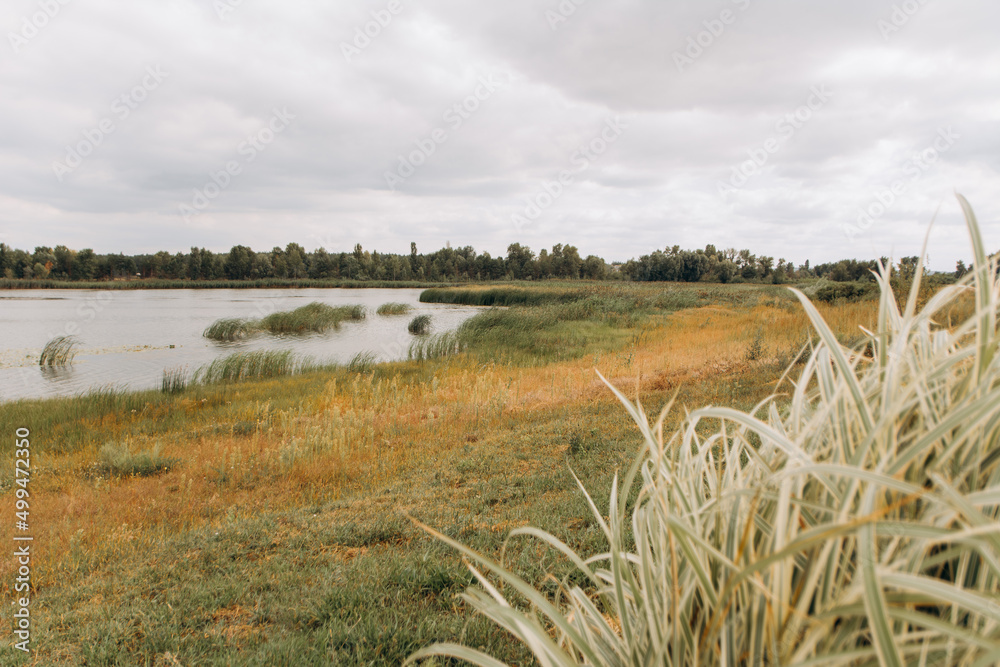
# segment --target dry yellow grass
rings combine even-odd
[[[36,585],[43,588],[76,575],[77,554],[130,552],[171,532],[214,522],[232,512],[249,515],[270,508],[301,505],[393,479],[433,457],[486,432],[502,418],[508,419],[532,411],[608,399],[606,389],[594,376],[595,367],[621,387],[642,393],[689,385],[723,386],[727,377],[756,372],[742,360],[749,340],[761,329],[768,354],[796,350],[806,339],[808,324],[800,309],[770,304],[742,312],[720,307],[706,307],[676,312],[645,327],[626,349],[536,368],[473,365],[458,358],[441,365],[429,385],[359,374],[349,381],[329,381],[321,391],[305,397],[298,408],[273,412],[264,397],[306,380],[290,378],[261,383],[228,396],[245,422],[259,422],[265,426],[248,437],[220,434],[195,438],[157,438],[164,456],[181,458],[183,466],[158,477],[94,480],[82,475],[99,455],[92,447],[71,454],[42,456],[36,464],[47,472],[34,478],[32,513],[37,527],[38,573]],[[849,337],[874,323],[874,303],[819,306],[838,334]],[[151,448],[154,441],[127,437],[138,417],[128,414],[103,417],[87,424],[140,450]],[[179,397],[162,410],[183,410],[192,417],[225,399],[220,395],[201,400]],[[0,579],[11,581],[13,560],[1,559]]]

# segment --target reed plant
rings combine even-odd
[[[687,413],[675,431],[664,429],[672,402],[652,421],[642,407],[609,384],[642,434],[643,451],[621,480],[616,477],[605,509],[580,486],[607,547],[595,556],[577,553],[554,535],[532,528],[516,529],[510,536],[536,538],[572,563],[572,571],[552,593],[536,589],[506,567],[427,527],[468,559],[480,586],[466,592],[464,600],[523,643],[541,666],[558,665],[992,665],[1000,663],[1000,340],[997,327],[1000,292],[996,260],[987,259],[974,213],[965,198],[959,197],[974,246],[975,270],[959,284],[942,288],[919,309],[921,266],[902,309],[898,306],[887,267],[876,276],[879,292],[877,325],[854,347],[843,346],[806,296],[794,291],[818,336],[797,379],[789,381],[788,397],[767,399],[748,412],[712,406]],[[493,667],[503,663],[474,648],[440,643],[412,655],[410,661],[441,655]],[[949,328],[938,315],[968,292],[976,299],[971,317]]]
[[[222,382],[234,382],[281,377],[304,371],[311,367],[309,363],[296,359],[290,350],[261,350],[249,352],[240,352],[215,360],[199,369],[195,374],[195,381],[207,384]]]
[[[236,318],[225,318],[216,321],[203,331],[203,336],[212,340],[227,342],[232,342],[242,340],[250,337],[259,332],[259,327],[255,321]]]
[[[365,351],[357,354],[351,359],[348,365],[348,370],[352,372],[364,373],[372,371],[378,362],[378,358],[374,353]]]
[[[442,358],[458,354],[465,350],[467,345],[457,332],[452,331],[419,338],[411,343],[408,350],[408,359],[422,361]]]
[[[412,306],[408,304],[402,303],[391,302],[380,305],[376,311],[379,316],[392,316],[409,314],[412,310]]]
[[[181,393],[187,388],[187,375],[185,369],[181,368],[175,368],[173,369],[164,369],[161,384],[161,392],[165,394],[172,395]]]
[[[409,333],[416,335],[425,335],[429,333],[431,319],[430,315],[418,315],[411,320],[408,326]]]
[[[45,346],[39,358],[39,366],[44,367],[63,367],[71,364],[76,354],[76,346],[80,343],[74,336],[57,336],[49,341]]]
[[[357,321],[365,318],[365,310],[363,306],[357,305],[336,307],[318,302],[314,302],[290,311],[274,313],[263,318],[260,322],[260,328],[274,334],[297,334],[313,332],[322,332],[339,326],[342,322],[352,320]]]
[[[264,331],[274,334],[300,334],[326,331],[338,327],[342,322],[364,320],[367,314],[362,305],[332,306],[318,302],[313,302],[293,310],[273,313],[260,320],[228,318],[218,320],[204,330],[203,337],[222,342],[232,342],[245,339]]]

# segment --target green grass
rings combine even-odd
[[[134,453],[126,446],[120,443],[109,443],[100,449],[100,458],[94,469],[96,474],[107,477],[148,477],[168,472],[176,467],[180,463],[180,459],[161,456],[156,448],[151,451]]]
[[[429,333],[431,321],[431,315],[418,315],[411,320],[408,326],[409,333],[416,335],[425,335]]]
[[[311,367],[309,363],[297,360],[290,350],[263,350],[250,352],[239,352],[213,361],[197,370],[194,377],[195,381],[207,384],[223,382],[238,382],[273,378],[291,375],[305,370]]]
[[[80,343],[74,336],[59,336],[50,340],[45,346],[39,358],[39,366],[46,367],[60,367],[70,365],[76,353],[75,347]]]
[[[372,371],[378,362],[377,355],[371,352],[360,352],[354,356],[348,364],[348,371],[359,373],[364,373]]]
[[[586,297],[586,291],[578,286],[565,288],[549,288],[504,286],[492,288],[431,288],[423,291],[420,296],[420,302],[469,305],[474,306],[536,306],[554,303],[562,303],[578,300]]]
[[[181,393],[187,388],[187,375],[185,369],[179,368],[173,369],[164,369],[161,384],[161,390],[164,394],[173,395]]]
[[[457,332],[446,332],[415,339],[410,345],[408,351],[408,359],[423,361],[444,358],[461,352],[467,347]]]
[[[402,303],[391,302],[380,305],[377,310],[377,314],[381,316],[385,316],[406,315],[412,311],[412,307],[408,304]]]

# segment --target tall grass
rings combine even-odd
[[[225,318],[216,321],[203,331],[203,336],[212,340],[230,342],[241,340],[253,336],[260,330],[254,321],[235,318]]]
[[[402,303],[391,302],[380,305],[377,310],[377,315],[384,316],[405,315],[412,311],[412,307],[408,304]]]
[[[366,316],[365,308],[361,305],[331,306],[317,301],[290,311],[283,311],[271,314],[259,320],[228,318],[218,320],[207,328],[203,333],[204,337],[214,340],[230,342],[244,339],[265,331],[275,334],[300,334],[325,331],[338,327],[342,322],[363,320]]]
[[[50,340],[45,346],[39,358],[39,366],[46,367],[59,367],[71,364],[76,352],[75,348],[79,342],[74,336],[59,336]]]
[[[408,326],[408,332],[414,335],[424,335],[429,333],[431,319],[430,315],[418,315],[411,320]]]
[[[187,377],[186,370],[182,368],[175,368],[173,369],[164,369],[161,384],[161,392],[165,394],[172,395],[181,393],[187,388]]]
[[[195,374],[195,381],[207,384],[222,382],[236,382],[248,380],[271,378],[290,375],[310,368],[310,364],[297,360],[289,350],[263,350],[250,352],[239,352],[213,361],[197,370]]]
[[[430,336],[418,338],[411,343],[408,350],[408,359],[421,361],[442,358],[462,352],[468,346],[457,332],[446,332]]]
[[[841,345],[809,299],[795,291],[819,338],[786,400],[768,399],[750,413],[710,406],[687,414],[675,431],[664,433],[668,406],[652,422],[641,407],[612,387],[642,434],[643,450],[621,482],[616,479],[606,511],[583,491],[607,544],[607,551],[587,559],[549,533],[526,527],[511,534],[537,538],[573,563],[574,569],[552,596],[540,592],[503,566],[432,530],[468,558],[481,587],[467,591],[464,600],[522,641],[541,665],[992,665],[1000,662],[1000,341],[997,326],[1000,292],[996,261],[988,262],[972,208],[960,197],[975,251],[975,270],[960,285],[945,287],[918,309],[921,267],[902,310],[898,307],[887,269],[876,278],[880,291],[878,325],[854,349]],[[473,648],[447,644],[430,647],[410,657],[450,656],[481,665],[502,664]],[[968,320],[948,329],[934,318],[968,290],[975,294],[976,308]]]
[[[272,333],[281,334],[297,334],[311,332],[322,332],[338,326],[344,321],[365,319],[365,312],[363,306],[346,306],[334,307],[318,302],[314,302],[291,311],[274,313],[262,319],[260,323],[261,328]]]
[[[424,290],[419,297],[421,302],[469,305],[476,306],[536,306],[554,303],[564,303],[585,298],[589,291],[585,288],[577,287],[561,289],[557,288],[542,289],[538,288],[498,287],[494,288],[432,288]]]

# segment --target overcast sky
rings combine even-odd
[[[5,38],[0,53],[0,240],[16,247],[63,244],[106,251],[146,252],[204,246],[221,252],[238,243],[262,250],[295,241],[310,249],[349,250],[354,244],[389,252],[467,245],[501,255],[512,241],[538,249],[562,242],[610,260],[624,260],[665,246],[745,248],[798,262],[918,254],[926,228],[940,207],[929,250],[932,268],[947,269],[970,254],[954,192],[963,192],[977,209],[990,250],[1000,249],[1000,7],[995,0],[713,0],[391,0],[328,3],[292,0],[6,0],[0,20]]]

